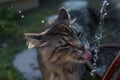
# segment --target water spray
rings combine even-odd
[[[98,59],[98,54],[100,51],[98,47],[100,46],[101,39],[103,38],[103,34],[102,36],[103,30],[104,21],[106,14],[107,16],[107,12],[106,8],[109,4],[110,3],[106,0],[103,0],[102,6],[100,12],[101,16],[100,14],[100,20],[97,33],[95,35],[95,42],[96,40],[95,45],[94,53],[96,53],[93,55],[93,59],[94,63],[93,62],[94,68],[95,69],[91,70],[90,75],[93,76],[94,76],[96,71],[97,65],[96,63]]]

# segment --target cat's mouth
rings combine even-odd
[[[85,51],[82,55],[81,53],[80,59],[84,60],[88,60],[88,61],[92,59],[92,55],[90,51]]]

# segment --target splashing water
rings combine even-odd
[[[107,14],[107,12],[106,8],[109,4],[110,3],[106,0],[103,0],[103,2],[102,7],[100,12],[101,14],[99,25],[97,33],[95,35],[95,43],[96,41],[95,46],[95,50],[94,51],[95,55],[94,53],[93,58],[94,64],[93,62],[94,68],[90,73],[91,76],[94,76],[96,71],[97,65],[96,63],[98,59],[98,53],[101,51],[97,48],[100,46],[100,42],[103,37],[102,32],[103,34],[103,28],[102,30],[104,23],[104,19]]]
[[[101,12],[100,10],[101,15],[99,24],[98,31],[95,36],[96,39],[99,40],[102,38],[102,32],[103,32],[102,28],[104,24],[104,19],[107,14],[107,12],[106,8],[109,4],[107,0],[104,0],[102,5]]]

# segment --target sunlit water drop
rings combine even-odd
[[[42,19],[41,23],[45,23],[44,19],[43,21]]]
[[[21,15],[21,18],[24,18],[24,15]]]
[[[19,11],[19,13],[22,13],[22,11]]]

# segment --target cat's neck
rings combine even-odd
[[[81,65],[79,64],[74,64],[68,63],[64,65],[60,67],[60,66],[55,68],[55,66],[53,70],[45,69],[45,67],[42,71],[43,80],[81,80],[82,72]],[[52,67],[51,65],[50,67]]]

